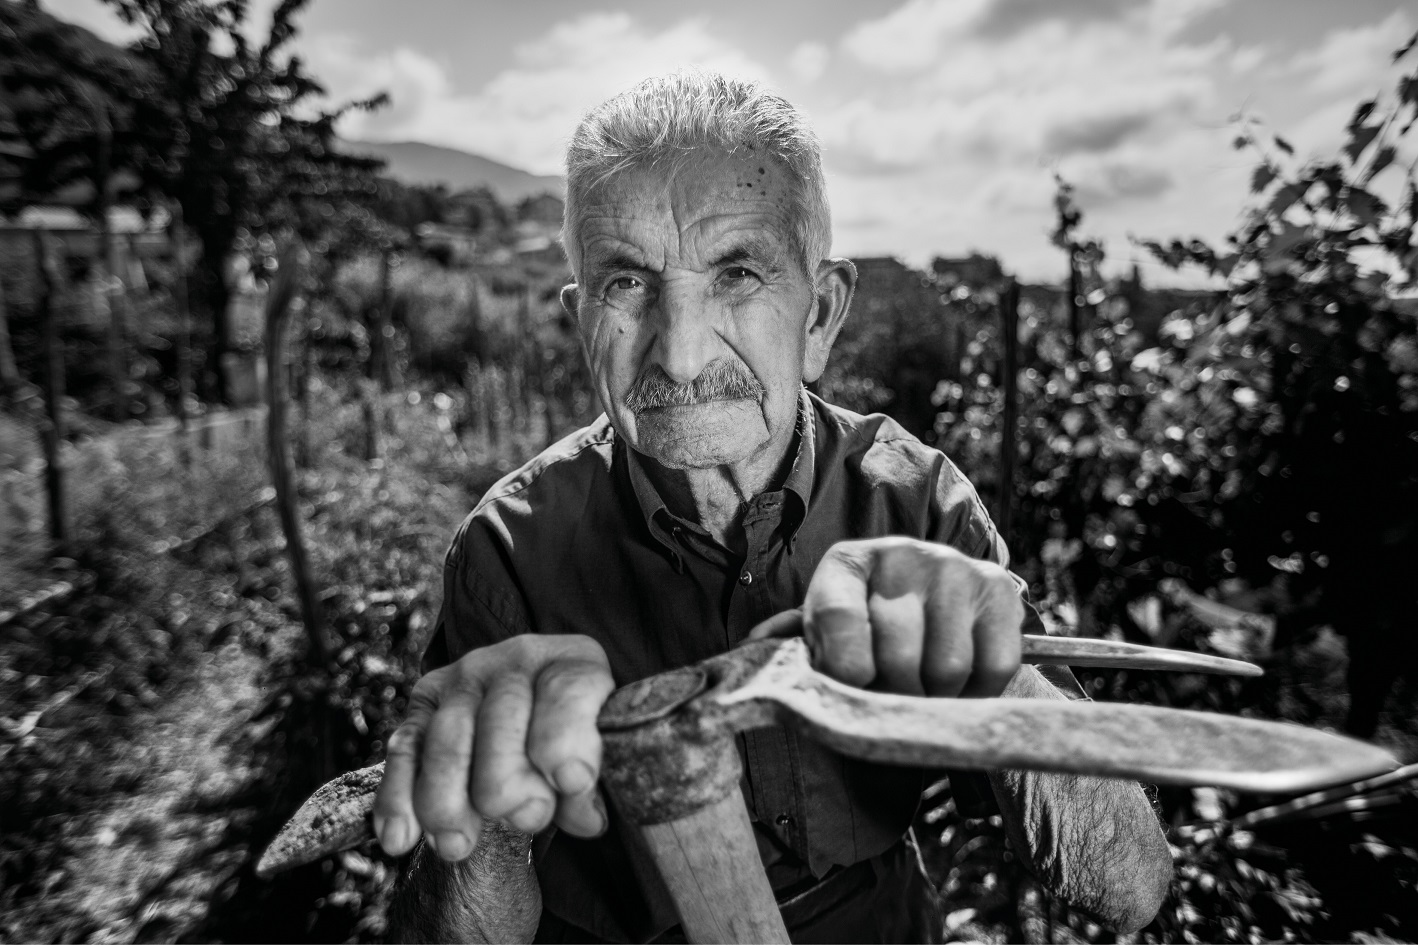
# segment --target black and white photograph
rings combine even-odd
[[[1392,943],[1418,941],[1418,8],[1398,0],[15,0],[0,0],[0,943]]]

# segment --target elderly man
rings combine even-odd
[[[401,894],[423,904],[415,935],[456,938],[475,917],[458,892],[485,819],[535,834],[533,858],[543,895],[538,941],[643,941],[677,934],[674,908],[635,864],[639,855],[599,796],[597,711],[614,687],[729,650],[770,618],[795,607],[818,668],[852,685],[926,696],[1084,698],[1071,676],[1020,665],[1020,625],[1039,626],[1007,564],[1007,551],[972,488],[948,459],[882,416],[863,417],[828,405],[803,389],[820,375],[849,308],[857,276],[849,260],[829,257],[830,222],[817,144],[798,111],[757,86],[715,75],[680,74],[644,82],[587,114],[569,146],[564,244],[576,280],[561,300],[577,323],[605,415],[495,485],[463,524],[447,556],[443,613],[405,724],[391,741],[375,829],[391,854],[426,845]],[[781,728],[742,735],[743,787],[763,862],[795,941],[892,941],[923,938],[924,884],[906,838],[929,773],[854,762]],[[1171,876],[1171,859],[1149,802],[1137,783],[1003,771],[987,777],[954,775],[957,789],[998,805],[1018,852],[1046,884],[1115,928],[1132,931],[1153,918]]]

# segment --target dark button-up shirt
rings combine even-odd
[[[841,540],[899,535],[946,543],[972,556],[1007,564],[1007,551],[973,488],[952,463],[883,415],[859,416],[802,393],[794,462],[781,488],[752,497],[743,516],[747,553],[731,553],[695,523],[671,513],[606,417],[570,436],[494,486],[460,527],[446,560],[444,608],[424,662],[428,670],[475,649],[522,633],[587,634],[604,648],[617,686],[724,652],[744,640],[756,623],[802,603],[810,579],[829,546]],[[770,880],[777,890],[810,882],[833,869],[880,855],[899,841],[911,822],[924,784],[924,772],[848,760],[786,729],[774,728],[741,735],[744,793]],[[676,913],[653,879],[637,883],[644,870],[614,828],[598,840],[578,840],[562,833],[537,846],[537,867],[548,911],[603,938],[648,938],[675,924]]]

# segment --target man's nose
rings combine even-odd
[[[697,378],[708,363],[720,355],[720,341],[712,325],[713,320],[702,298],[686,287],[667,285],[659,293],[655,308],[656,338],[651,357],[675,383],[688,384]]]

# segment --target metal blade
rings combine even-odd
[[[370,814],[376,793],[383,776],[384,767],[382,763],[345,774],[324,785],[301,806],[264,852],[256,868],[257,875],[266,878],[283,871],[315,861],[327,855],[355,847],[374,837]]]
[[[1291,724],[1186,710],[1136,705],[1040,699],[931,699],[876,693],[845,686],[808,668],[805,647],[798,641],[783,641],[767,664],[742,685],[706,694],[731,713],[754,703],[776,705],[778,721],[798,727],[844,755],[879,762],[929,767],[1028,769],[1141,780],[1172,785],[1210,785],[1260,793],[1294,793],[1374,775],[1397,768],[1397,760],[1384,749],[1362,742]]]
[[[1115,668],[1220,674],[1251,677],[1263,676],[1262,668],[1252,663],[1207,654],[1100,639],[1028,635],[1024,635],[1021,661],[1030,664],[1060,664],[1078,667]]]

